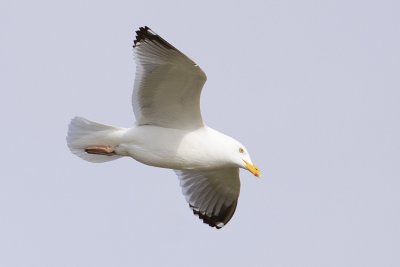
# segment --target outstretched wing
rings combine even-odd
[[[143,125],[147,124],[180,129],[194,129],[203,126],[203,123],[200,111],[200,98],[201,90],[206,80],[206,75],[198,65],[181,52],[159,36],[146,26],[139,29],[133,46],[137,65],[136,74],[132,99],[133,108],[138,124]]]
[[[232,217],[236,208],[240,189],[239,168],[227,168],[225,169],[221,169],[208,171],[176,170],[175,171],[179,178],[183,193],[187,201],[195,214],[199,216],[204,222],[212,227],[219,229],[226,225]]]

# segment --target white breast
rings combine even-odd
[[[224,138],[230,138],[212,129],[205,127],[200,128],[193,131],[187,131],[148,125],[136,126],[130,129],[124,137],[124,141],[120,144],[118,153],[127,155],[142,163],[152,166],[174,169],[188,170],[191,169],[211,169],[229,166],[229,160],[225,157],[226,151],[224,144]]]

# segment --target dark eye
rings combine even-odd
[[[243,148],[239,148],[239,152],[242,153],[244,153],[244,149]]]

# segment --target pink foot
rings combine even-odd
[[[115,148],[111,146],[107,145],[99,145],[97,146],[90,146],[85,149],[85,152],[91,154],[105,155],[110,156],[115,155]]]

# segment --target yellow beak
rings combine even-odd
[[[248,161],[243,160],[246,166],[247,170],[248,170],[254,175],[257,177],[260,177],[261,176],[261,172],[258,168],[258,167],[254,165],[247,162]]]

